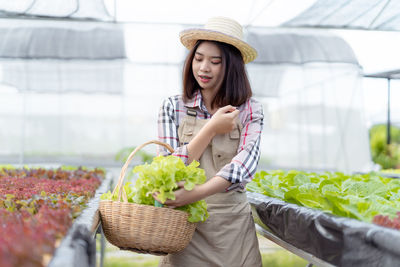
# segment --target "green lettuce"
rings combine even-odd
[[[374,216],[378,214],[395,217],[397,212],[400,211],[400,179],[393,179],[380,176],[376,173],[350,175],[339,172],[326,172],[318,173],[298,171],[293,170],[289,171],[265,171],[263,170],[256,173],[255,178],[246,186],[249,191],[256,192],[302,206],[318,209],[335,215],[358,219],[367,222],[371,222]]]
[[[205,171],[199,167],[199,162],[195,161],[186,166],[182,160],[178,157],[170,155],[171,156],[161,156],[155,157],[151,163],[146,163],[142,165],[135,166],[133,170],[138,176],[134,186],[127,182],[124,187],[129,202],[139,204],[150,205],[155,206],[155,200],[152,195],[156,192],[159,192],[158,198],[163,204],[168,199],[175,200],[174,191],[178,189],[178,182],[184,181],[184,189],[190,191],[198,184],[203,184],[206,180]],[[202,200],[177,208],[178,209],[189,213],[188,221],[193,222],[205,221],[208,217],[207,206],[205,200]],[[118,191],[113,196],[110,191],[101,196],[101,199],[117,201]]]

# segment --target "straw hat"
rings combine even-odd
[[[243,41],[243,30],[241,25],[237,22],[229,18],[223,17],[215,17],[209,19],[203,28],[197,29],[189,29],[185,30],[180,33],[180,39],[182,43],[185,47],[189,49],[193,48],[197,40],[209,40],[223,42],[232,45],[238,49],[241,53],[245,64],[250,62],[254,60],[257,56],[257,51],[247,43]]]

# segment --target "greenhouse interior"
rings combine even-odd
[[[230,266],[400,266],[400,52],[400,1],[364,0],[293,0],[205,1],[54,0],[0,1],[0,267],[27,266]],[[240,239],[226,245],[229,252],[240,245],[239,257],[250,257],[247,263],[235,263],[234,256],[211,261],[220,248],[210,243],[200,259],[196,258],[192,265],[172,263],[183,255],[191,263],[190,248],[196,247],[200,228],[215,216],[212,202],[203,197],[185,205],[173,206],[177,192],[197,192],[220,174],[209,179],[205,153],[221,139],[211,138],[197,158],[193,156],[194,142],[186,142],[182,151],[160,137],[160,117],[166,98],[184,94],[184,61],[192,55],[194,67],[196,57],[181,43],[180,35],[188,29],[203,29],[208,19],[213,17],[233,19],[242,26],[243,41],[257,51],[257,58],[245,65],[254,100],[262,106],[263,121],[254,147],[238,148],[223,169],[230,164],[238,167],[238,180],[222,179],[231,185],[216,195],[241,195],[250,211],[251,227],[255,229],[259,259],[245,254],[252,245]],[[247,122],[240,131],[240,142],[253,138],[244,128],[255,122]],[[237,160],[244,153],[255,158],[255,164]],[[169,155],[160,153],[160,147],[172,146]],[[176,155],[182,152],[193,162],[189,163]],[[184,220],[169,226],[180,215]],[[178,133],[178,118],[174,130]],[[185,119],[191,116],[188,108]]]

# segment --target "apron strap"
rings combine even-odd
[[[194,134],[193,133],[196,122],[197,112],[195,109],[191,108],[187,108],[187,112],[186,121],[187,128],[185,130],[185,134],[190,135]]]

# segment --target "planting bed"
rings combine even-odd
[[[247,185],[249,201],[252,205],[255,222],[259,225],[260,233],[295,253],[320,266],[394,266],[400,266],[400,233],[399,228],[400,194],[400,179],[383,177],[375,173],[348,175],[341,173],[311,173],[296,171],[260,171],[251,183]]]
[[[13,266],[45,266],[49,264],[56,249],[60,244],[75,220],[87,206],[89,200],[95,196],[96,189],[100,186],[105,177],[105,171],[101,169],[95,169],[64,167],[54,169],[36,168],[15,168],[11,166],[0,166],[0,266],[4,267]]]

